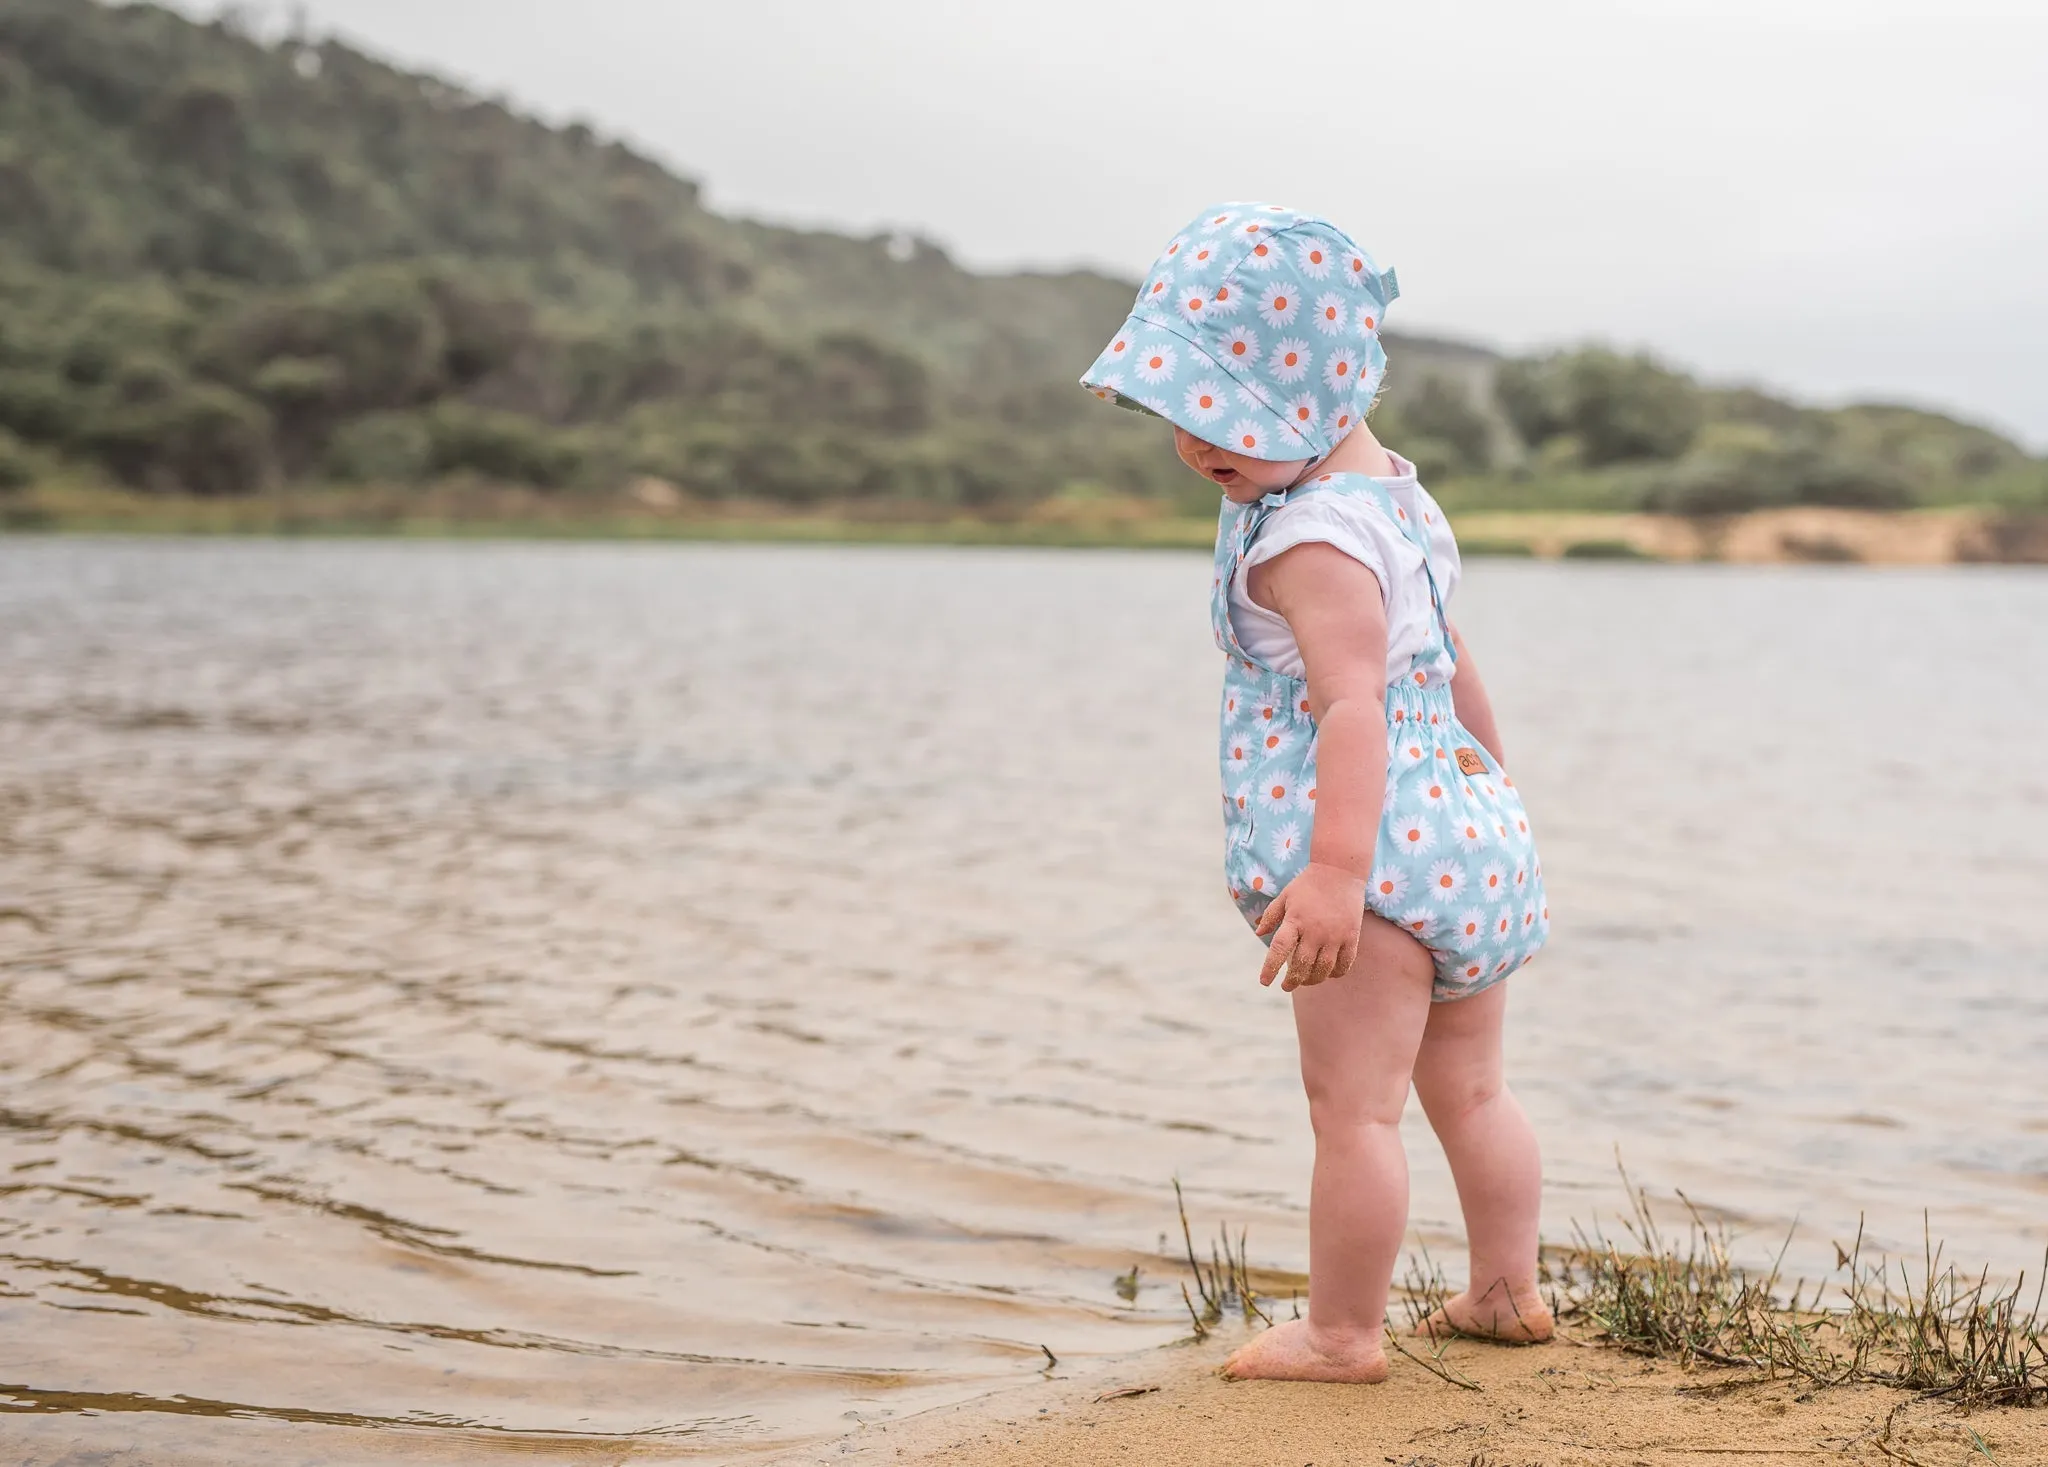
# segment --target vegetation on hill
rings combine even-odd
[[[651,477],[690,495],[795,504],[875,502],[994,513],[1051,497],[1125,496],[1205,509],[1208,499],[1163,451],[1158,424],[1100,408],[1073,381],[1128,305],[1132,286],[1094,273],[974,275],[923,240],[796,231],[716,215],[692,183],[585,127],[552,128],[435,78],[406,73],[333,41],[264,40],[155,7],[80,0],[9,0],[0,11],[0,495],[52,474],[89,474],[156,494],[237,497],[280,483],[415,485],[456,477],[520,484],[562,496],[607,494]],[[1593,350],[1522,362],[1447,343],[1396,337],[1382,434],[1472,505],[1533,501],[1715,513],[1767,504],[2048,499],[2042,465],[1996,434],[1908,408],[1804,409],[1755,392],[1711,390],[1657,363]]]

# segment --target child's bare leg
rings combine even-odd
[[[1295,991],[1294,1003],[1303,1078],[1317,1144],[1310,1205],[1310,1285],[1307,1318],[1277,1324],[1237,1351],[1225,1368],[1233,1377],[1376,1383],[1387,1375],[1383,1338],[1388,1292],[1407,1224],[1408,1174],[1398,1128],[1430,1006],[1432,966],[1427,953],[1401,930],[1369,915],[1363,924],[1358,961],[1346,977]]]
[[[1523,1343],[1550,1339],[1555,1325],[1537,1290],[1536,1274],[1541,1183],[1540,1155],[1534,1131],[1505,1081],[1502,1048],[1507,982],[1501,982],[1473,997],[1433,1006],[1416,1061],[1413,1081],[1425,1111],[1446,1152],[1458,1190],[1470,1248],[1469,1287],[1424,1322],[1423,1332],[1463,1334]]]

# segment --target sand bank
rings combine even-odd
[[[1177,515],[1162,501],[1119,498],[1044,501],[1003,512],[967,514],[914,504],[864,502],[797,508],[752,502],[686,500],[660,481],[641,481],[617,496],[567,495],[484,483],[308,489],[236,498],[197,499],[69,484],[37,486],[0,499],[0,532],[43,532],[630,539],[731,542],[870,543],[1205,549],[1213,543],[1214,519]],[[1591,511],[1462,511],[1449,501],[1466,553],[1748,563],[1827,562],[1882,564],[2048,563],[2048,513],[1977,506],[1891,511],[1807,506],[1705,518]]]
[[[1093,1371],[1062,1374],[974,1402],[897,1421],[867,1422],[845,1438],[777,1461],[977,1467],[1383,1467],[1696,1467],[1715,1462],[1919,1463],[1923,1467],[2044,1467],[2048,1462],[2048,1411],[1996,1410],[1965,1416],[1897,1391],[1865,1386],[1814,1392],[1794,1381],[1746,1385],[1743,1371],[1693,1372],[1603,1347],[1562,1342],[1518,1350],[1455,1342],[1445,1358],[1481,1389],[1459,1389],[1396,1356],[1389,1382],[1372,1388],[1224,1381],[1216,1371],[1240,1336],[1228,1330],[1206,1344],[1171,1347]]]

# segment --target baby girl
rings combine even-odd
[[[1380,445],[1365,421],[1386,368],[1380,325],[1399,288],[1347,235],[1324,220],[1277,205],[1233,203],[1211,208],[1173,237],[1147,277],[1131,313],[1082,382],[1104,400],[1167,419],[1181,460],[1223,492],[1210,608],[1226,663],[1221,712],[1225,868],[1232,899],[1269,946],[1259,981],[1290,992],[1316,1153],[1310,1195],[1310,1281],[1307,1317],[1272,1327],[1236,1352],[1226,1368],[1234,1376],[1375,1383],[1387,1375],[1383,1336],[1390,1284],[1407,1223],[1408,1177],[1398,1126],[1412,1082],[1454,1174],[1470,1246],[1469,1283],[1423,1329],[1512,1342],[1548,1339],[1554,1325],[1536,1289],[1540,1161],[1534,1132],[1504,1080],[1503,1035],[1509,976],[1535,956],[1549,932],[1541,869],[1481,674],[1446,610],[1462,569],[1449,523],[1407,462]]]

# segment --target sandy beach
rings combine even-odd
[[[1562,1341],[1522,1349],[1455,1341],[1443,1358],[1479,1389],[1456,1388],[1397,1355],[1388,1383],[1375,1387],[1226,1381],[1218,1368],[1243,1335],[1227,1329],[1207,1342],[1162,1348],[1087,1374],[1052,1370],[1039,1382],[968,1404],[894,1421],[865,1422],[837,1442],[775,1459],[779,1463],[973,1464],[978,1467],[1380,1467],[1674,1467],[1718,1461],[1921,1464],[1925,1467],[2035,1467],[2048,1462],[2048,1411],[1991,1410],[1965,1416],[1898,1391],[1863,1386],[1815,1392],[1798,1381],[1760,1381],[1740,1370],[1693,1371],[1597,1345]]]

